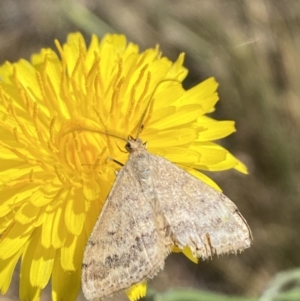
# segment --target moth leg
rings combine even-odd
[[[106,159],[112,161],[116,163],[122,167],[124,166],[124,164],[111,157],[109,157]]]

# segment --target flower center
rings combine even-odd
[[[66,171],[74,172],[86,172],[89,170],[93,170],[98,169],[100,165],[105,163],[109,155],[105,133],[101,131],[98,124],[91,120],[80,117],[76,117],[66,121],[66,122],[61,125],[61,128],[56,138],[55,144],[58,151],[57,158]]]

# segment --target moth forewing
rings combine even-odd
[[[174,245],[180,248],[189,247],[195,257],[206,259],[216,255],[239,252],[251,246],[252,236],[251,231],[247,223],[233,202],[224,195],[162,157],[150,154],[146,149],[146,145],[139,139],[129,138],[126,147],[130,154],[127,162],[118,174],[115,182],[88,241],[84,255],[82,271],[82,285],[85,296],[88,300],[96,300],[103,297],[110,296],[133,285],[153,277],[164,267],[164,262]]]

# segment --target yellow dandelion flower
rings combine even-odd
[[[42,291],[51,279],[53,300],[75,300],[79,292],[81,268],[84,247],[115,179],[115,171],[121,167],[106,158],[110,157],[125,164],[128,155],[124,151],[124,142],[110,135],[124,137],[137,135],[139,121],[145,112],[140,137],[145,141],[149,141],[149,152],[163,156],[185,168],[196,176],[212,185],[216,185],[197,170],[221,170],[233,168],[246,173],[245,166],[226,150],[212,141],[225,137],[234,131],[234,124],[230,121],[217,121],[204,115],[212,111],[218,99],[216,91],[217,83],[211,78],[189,90],[185,91],[180,84],[188,72],[183,66],[183,55],[174,63],[162,56],[158,48],[150,49],[140,53],[137,45],[127,42],[123,35],[107,35],[100,42],[95,35],[87,48],[81,33],[70,34],[65,45],[56,44],[60,57],[51,49],[44,49],[38,54],[32,56],[31,62],[21,60],[14,64],[7,62],[0,68],[0,181],[1,188],[0,213],[0,289],[3,294],[8,290],[16,264],[20,260],[20,300],[39,300]],[[145,283],[127,290],[129,298],[133,300],[145,295]],[[102,136],[99,132],[111,134]],[[164,81],[171,78],[177,81]]]

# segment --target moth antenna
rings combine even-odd
[[[127,139],[123,138],[123,137],[112,134],[105,132],[97,131],[93,131],[96,132],[97,132],[104,135],[114,137],[124,141],[127,142]],[[99,113],[96,109],[95,107],[94,110],[100,122],[100,125],[101,123],[104,127],[104,124]]]
[[[77,131],[79,132],[84,131],[98,133],[103,135],[106,136],[114,137],[124,141],[127,142],[127,139],[126,139],[122,137],[111,133],[106,133],[108,132],[93,129],[81,127],[77,127],[79,128],[73,128],[73,129],[68,131],[63,134],[63,136],[64,136],[72,132],[76,132]]]
[[[145,109],[142,114],[139,122],[138,122],[136,139],[140,136],[139,135],[143,129],[144,127],[143,123],[148,110],[151,104],[154,97],[154,95],[157,89],[162,83],[170,81],[179,83],[180,84],[182,83],[177,79],[165,79],[157,83],[157,84],[154,89],[150,96],[149,101]]]

